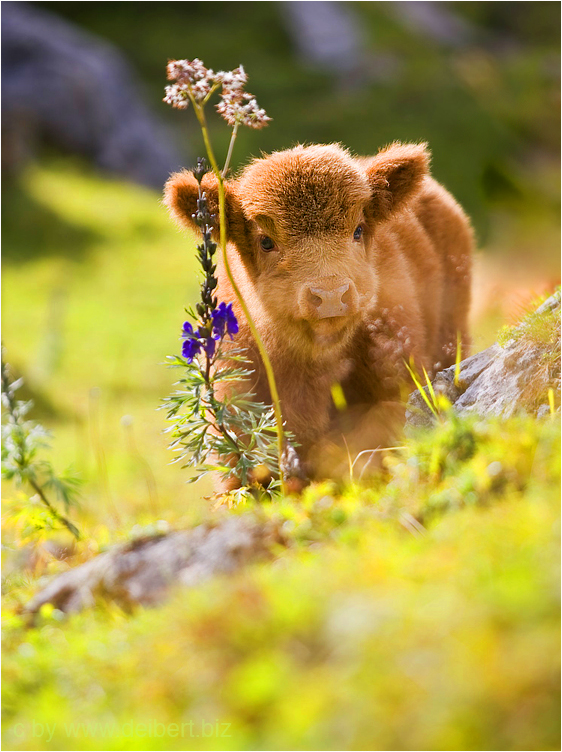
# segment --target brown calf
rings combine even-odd
[[[395,143],[370,158],[355,158],[338,145],[299,146],[253,161],[236,180],[226,182],[228,253],[235,278],[244,295],[271,358],[281,398],[284,420],[301,445],[299,452],[311,476],[336,473],[331,449],[344,433],[348,450],[354,453],[391,442],[400,408],[401,385],[410,383],[405,362],[430,373],[454,363],[458,335],[465,355],[469,342],[467,327],[473,236],[468,219],[451,195],[429,175],[429,153],[424,145]],[[223,269],[219,264],[219,299],[232,302],[241,327],[236,344],[247,347],[255,370],[255,380],[251,387],[260,401],[270,401],[266,377],[254,342]],[[166,186],[165,201],[176,221],[193,228],[192,214],[196,211],[197,183],[189,171],[172,175]],[[203,182],[212,212],[218,213],[216,180],[208,174]],[[338,412],[333,405],[332,387],[341,383],[348,409]]]

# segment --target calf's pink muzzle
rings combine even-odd
[[[348,279],[334,281],[328,280],[320,280],[315,284],[307,284],[302,287],[299,296],[299,309],[302,316],[307,319],[322,319],[346,316],[356,312],[358,301],[357,291],[352,281]]]

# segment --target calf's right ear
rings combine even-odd
[[[181,226],[198,231],[198,227],[195,222],[193,216],[197,212],[198,184],[191,171],[185,170],[172,175],[166,183],[164,191],[164,203],[168,208],[172,217]],[[249,239],[249,228],[240,203],[232,185],[225,182],[225,198],[226,230],[227,240],[234,241],[241,249]],[[219,231],[219,214],[218,181],[211,171],[203,177],[202,188],[206,195],[209,213],[216,216],[213,235],[218,241]]]

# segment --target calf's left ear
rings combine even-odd
[[[421,186],[423,179],[429,172],[429,165],[430,155],[426,144],[406,144],[394,143],[381,151],[374,157],[363,162],[371,189],[370,212],[375,219],[385,219],[405,206],[408,201],[413,198]]]
[[[177,223],[192,230],[199,231],[193,217],[197,210],[198,186],[196,179],[190,171],[185,170],[171,176],[166,183],[164,191],[164,203]],[[242,248],[247,238],[248,226],[240,203],[233,186],[225,182],[226,226],[227,240],[233,241]],[[202,179],[202,188],[206,195],[209,212],[216,216],[215,230],[213,234],[218,240],[218,221],[219,215],[218,182],[213,173],[207,173]]]

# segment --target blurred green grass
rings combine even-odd
[[[100,487],[98,449],[103,449],[112,495],[132,521],[147,505],[147,488],[130,443],[132,429],[136,446],[155,474],[164,514],[180,509],[200,491],[188,493],[181,470],[168,464],[171,460],[162,431],[165,426],[164,413],[155,411],[161,398],[170,393],[175,374],[163,365],[166,355],[177,352],[185,308],[196,297],[199,281],[194,252],[195,238],[176,230],[155,192],[97,176],[81,164],[66,161],[31,168],[5,209],[18,216],[4,236],[5,261],[3,279],[3,339],[7,360],[24,376],[27,393],[38,403],[34,415],[56,432],[56,459],[61,465],[72,463],[86,482],[92,481],[92,497],[86,498],[86,508],[108,503]],[[123,415],[134,419],[128,431],[121,423]],[[10,261],[18,250],[26,260]],[[51,243],[40,243],[40,237],[51,238]]]
[[[183,470],[171,465],[158,401],[170,392],[175,374],[160,363],[178,348],[184,306],[195,301],[198,284],[193,237],[175,230],[156,193],[104,177],[79,160],[48,155],[30,166],[18,182],[3,181],[3,338],[7,359],[23,377],[37,408],[30,415],[54,431],[53,462],[59,468],[72,463],[86,483],[77,521],[87,538],[67,561],[58,561],[45,547],[24,545],[6,529],[4,743],[16,748],[100,749],[100,738],[68,740],[59,724],[53,743],[13,736],[15,722],[190,721],[232,722],[232,738],[218,740],[113,739],[104,748],[294,748],[559,749],[559,425],[515,420],[497,428],[469,462],[452,461],[446,479],[421,482],[418,460],[398,461],[391,484],[337,494],[330,484],[312,487],[301,501],[290,499],[256,513],[279,518],[293,545],[280,561],[179,594],[166,606],[129,617],[104,606],[62,623],[46,612],[38,630],[25,631],[16,612],[47,575],[62,571],[159,518],[181,527],[215,515],[205,498],[210,485],[186,486]],[[273,3],[41,3],[118,44],[141,74],[148,102],[160,102],[167,58],[199,56],[215,69],[244,64],[250,75],[250,88],[275,121],[267,130],[241,133],[235,152],[235,168],[254,155],[303,141],[340,141],[362,154],[394,139],[430,141],[434,172],[474,217],[482,248],[475,281],[474,350],[485,348],[534,295],[559,282],[559,96],[557,68],[559,8],[555,3],[451,3],[452,8],[489,30],[512,36],[514,48],[446,49],[403,29],[383,3],[355,3],[371,51],[397,60],[397,77],[381,76],[359,91],[335,85],[330,76],[299,63]],[[202,146],[192,119],[159,105],[159,112],[180,143],[190,143],[189,164]],[[427,515],[426,534],[416,539],[393,512]],[[410,444],[416,458],[430,456],[437,438],[432,433],[420,444]],[[495,487],[486,468],[500,460],[507,487]],[[211,124],[220,149],[226,145],[227,132],[217,118]]]
[[[16,187],[6,184],[3,223],[4,270],[2,286],[3,338],[7,359],[25,379],[25,392],[37,405],[32,415],[56,433],[55,461],[60,467],[71,463],[86,482],[84,507],[87,514],[120,506],[120,524],[136,524],[139,514],[155,514],[140,456],[148,462],[160,500],[157,512],[170,521],[201,506],[201,498],[211,490],[208,480],[195,488],[184,485],[184,472],[172,465],[166,445],[164,412],[156,411],[162,397],[170,393],[176,373],[163,365],[166,355],[177,352],[184,309],[195,301],[200,280],[194,253],[195,237],[174,227],[156,192],[102,176],[79,160],[54,158],[30,167]],[[475,280],[475,292],[487,296],[472,331],[475,351],[491,344],[505,319],[505,311],[497,305],[509,287],[524,277],[532,290],[533,281],[556,281],[557,261],[550,252],[559,231],[550,221],[550,212],[514,216],[505,212],[493,214],[497,244],[488,248]],[[124,415],[132,418],[132,425],[122,425]]]
[[[55,160],[30,169],[12,199],[13,229],[6,235],[3,283],[4,340],[8,359],[22,375],[38,409],[30,415],[54,430],[53,461],[58,468],[72,462],[85,481],[82,507],[74,517],[86,539],[60,561],[47,541],[21,542],[8,521],[4,533],[4,744],[17,749],[258,749],[305,748],[556,749],[559,742],[559,423],[528,420],[481,423],[475,455],[458,458],[455,435],[445,431],[405,443],[411,455],[390,462],[391,482],[384,477],[370,489],[347,488],[339,495],[330,483],[312,487],[302,500],[286,499],[252,512],[278,520],[292,545],[276,564],[257,565],[229,580],[223,578],[178,595],[168,605],[128,617],[105,605],[61,624],[58,612],[45,613],[38,629],[27,630],[17,612],[46,578],[163,519],[176,528],[218,517],[205,497],[208,485],[185,486],[184,472],[168,463],[163,414],[155,409],[174,381],[174,372],[159,364],[178,347],[184,306],[196,299],[198,279],[193,251],[196,238],[176,231],[156,193],[102,177],[79,162]],[[130,723],[232,723],[230,738],[66,736],[64,723]],[[512,217],[496,258],[518,258],[521,270],[537,236],[538,222],[518,234]],[[495,338],[489,311],[474,331],[476,342]],[[32,720],[58,726],[51,742],[32,734]],[[437,446],[445,459],[442,479],[427,475]],[[424,519],[426,533],[416,538],[406,515]],[[151,497],[146,468],[139,455],[149,465],[158,490],[157,502]],[[553,227],[544,221],[544,238],[553,238]],[[487,472],[491,463],[501,463],[500,475]],[[54,240],[36,247],[42,233]],[[132,416],[132,428],[122,424],[122,416]],[[507,275],[500,264],[498,282]]]
[[[559,166],[560,109],[559,44],[560,7],[550,2],[455,2],[439,4],[473,26],[473,39],[465,45],[436,41],[430,34],[404,23],[390,2],[349,2],[344,5],[357,17],[364,44],[364,74],[336,74],[302,60],[283,20],[282,2],[236,2],[144,3],[134,7],[128,2],[44,2],[40,4],[115,44],[127,57],[140,77],[147,102],[158,114],[192,162],[203,146],[191,112],[179,113],[161,103],[167,59],[200,57],[212,69],[230,69],[242,63],[249,74],[249,88],[274,122],[259,132],[241,129],[232,162],[235,171],[252,155],[288,148],[298,142],[341,142],[358,154],[370,154],[392,140],[427,141],[433,153],[433,174],[453,192],[475,222],[481,241],[490,240],[489,209],[497,202],[508,200],[519,213],[535,204],[550,209],[551,221],[557,222],[559,201],[558,178],[553,191],[543,182],[541,162]],[[209,124],[219,152],[226,151],[228,132],[217,117]]]
[[[365,489],[351,486],[338,496],[332,483],[316,484],[301,497],[233,511],[277,523],[289,544],[276,561],[252,565],[232,577],[217,577],[190,590],[180,590],[167,605],[126,615],[109,603],[61,621],[62,613],[45,606],[36,629],[27,630],[21,617],[7,609],[4,627],[4,743],[16,749],[558,749],[560,744],[559,421],[518,418],[505,422],[470,419],[423,432],[408,440],[406,454],[392,457],[390,476]],[[186,736],[146,735],[148,723],[187,724]],[[200,734],[202,724],[229,724],[227,737]],[[432,459],[436,445],[444,450],[442,471],[436,477]],[[33,732],[32,722],[53,729],[52,740]],[[473,452],[460,451],[459,439],[471,433]],[[135,733],[125,724],[145,724],[144,733]],[[65,724],[75,724],[76,735],[66,733]],[[425,522],[412,527],[410,513]],[[99,723],[111,730],[104,736]]]

